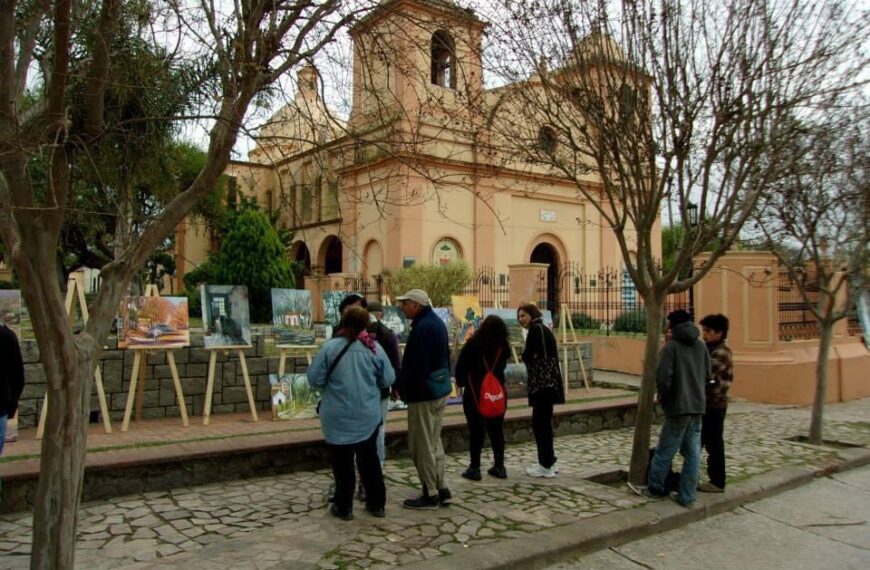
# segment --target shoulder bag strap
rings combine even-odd
[[[340,352],[330,366],[327,373],[326,378],[328,380],[337,365],[349,348],[354,341],[350,339],[348,342]]]

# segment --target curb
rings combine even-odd
[[[841,459],[820,467],[791,466],[778,469],[729,486],[725,494],[700,494],[695,507],[689,510],[671,501],[650,502],[640,507],[617,511],[538,532],[530,536],[499,541],[498,548],[486,545],[456,551],[449,556],[450,567],[492,570],[543,567],[650,536],[737,509],[742,506],[809,483],[819,478],[870,464],[870,448],[836,450]],[[444,556],[403,566],[415,570],[442,570],[445,564]]]

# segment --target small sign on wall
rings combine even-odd
[[[557,215],[555,211],[549,210],[540,210],[540,222],[557,222]]]

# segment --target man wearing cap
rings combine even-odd
[[[428,294],[421,289],[413,289],[396,298],[406,316],[411,322],[411,330],[403,356],[400,374],[396,384],[401,398],[408,404],[408,440],[410,452],[422,484],[422,495],[416,498],[404,500],[403,507],[411,509],[436,509],[449,504],[452,496],[445,482],[444,451],[441,439],[442,421],[448,395],[452,388],[450,377],[448,336],[446,326],[434,312]]]

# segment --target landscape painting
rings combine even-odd
[[[319,391],[310,388],[306,374],[284,374],[279,377],[277,374],[270,374],[269,379],[271,387],[272,419],[279,420],[313,418],[317,415],[316,410],[320,395]]]
[[[482,313],[479,299],[475,296],[461,296],[453,295],[451,299],[453,317],[456,324],[458,340],[460,344],[464,344],[474,333],[479,328]]]
[[[118,348],[179,348],[189,346],[190,338],[188,315],[188,299],[183,297],[131,296],[126,298],[121,308],[121,328],[118,339]]]
[[[484,318],[493,315],[497,316],[503,320],[507,326],[509,333],[511,344],[516,344],[523,345],[525,341],[526,331],[522,328],[517,319],[517,311],[514,309],[501,309],[485,308],[483,311]]]
[[[450,308],[442,307],[434,307],[433,311],[444,323],[447,329],[448,335],[448,340],[451,346],[456,338],[456,325],[452,315],[452,312]]]
[[[242,347],[251,345],[251,328],[249,310],[249,299],[247,287],[243,285],[201,285],[202,312],[203,324],[205,331],[204,340],[205,348]]]
[[[21,309],[21,299],[20,290],[0,290],[0,322],[8,327],[20,337]]]
[[[322,295],[324,311],[324,319],[333,329],[337,327],[341,316],[339,310],[339,306],[341,302],[349,293],[346,291],[324,291]]]
[[[400,343],[406,343],[410,332],[410,323],[399,306],[384,306],[382,322],[396,334]]]
[[[315,344],[315,334],[312,321],[312,304],[310,291],[306,290],[272,288],[271,293],[273,320],[273,335],[277,345],[310,345]]]

